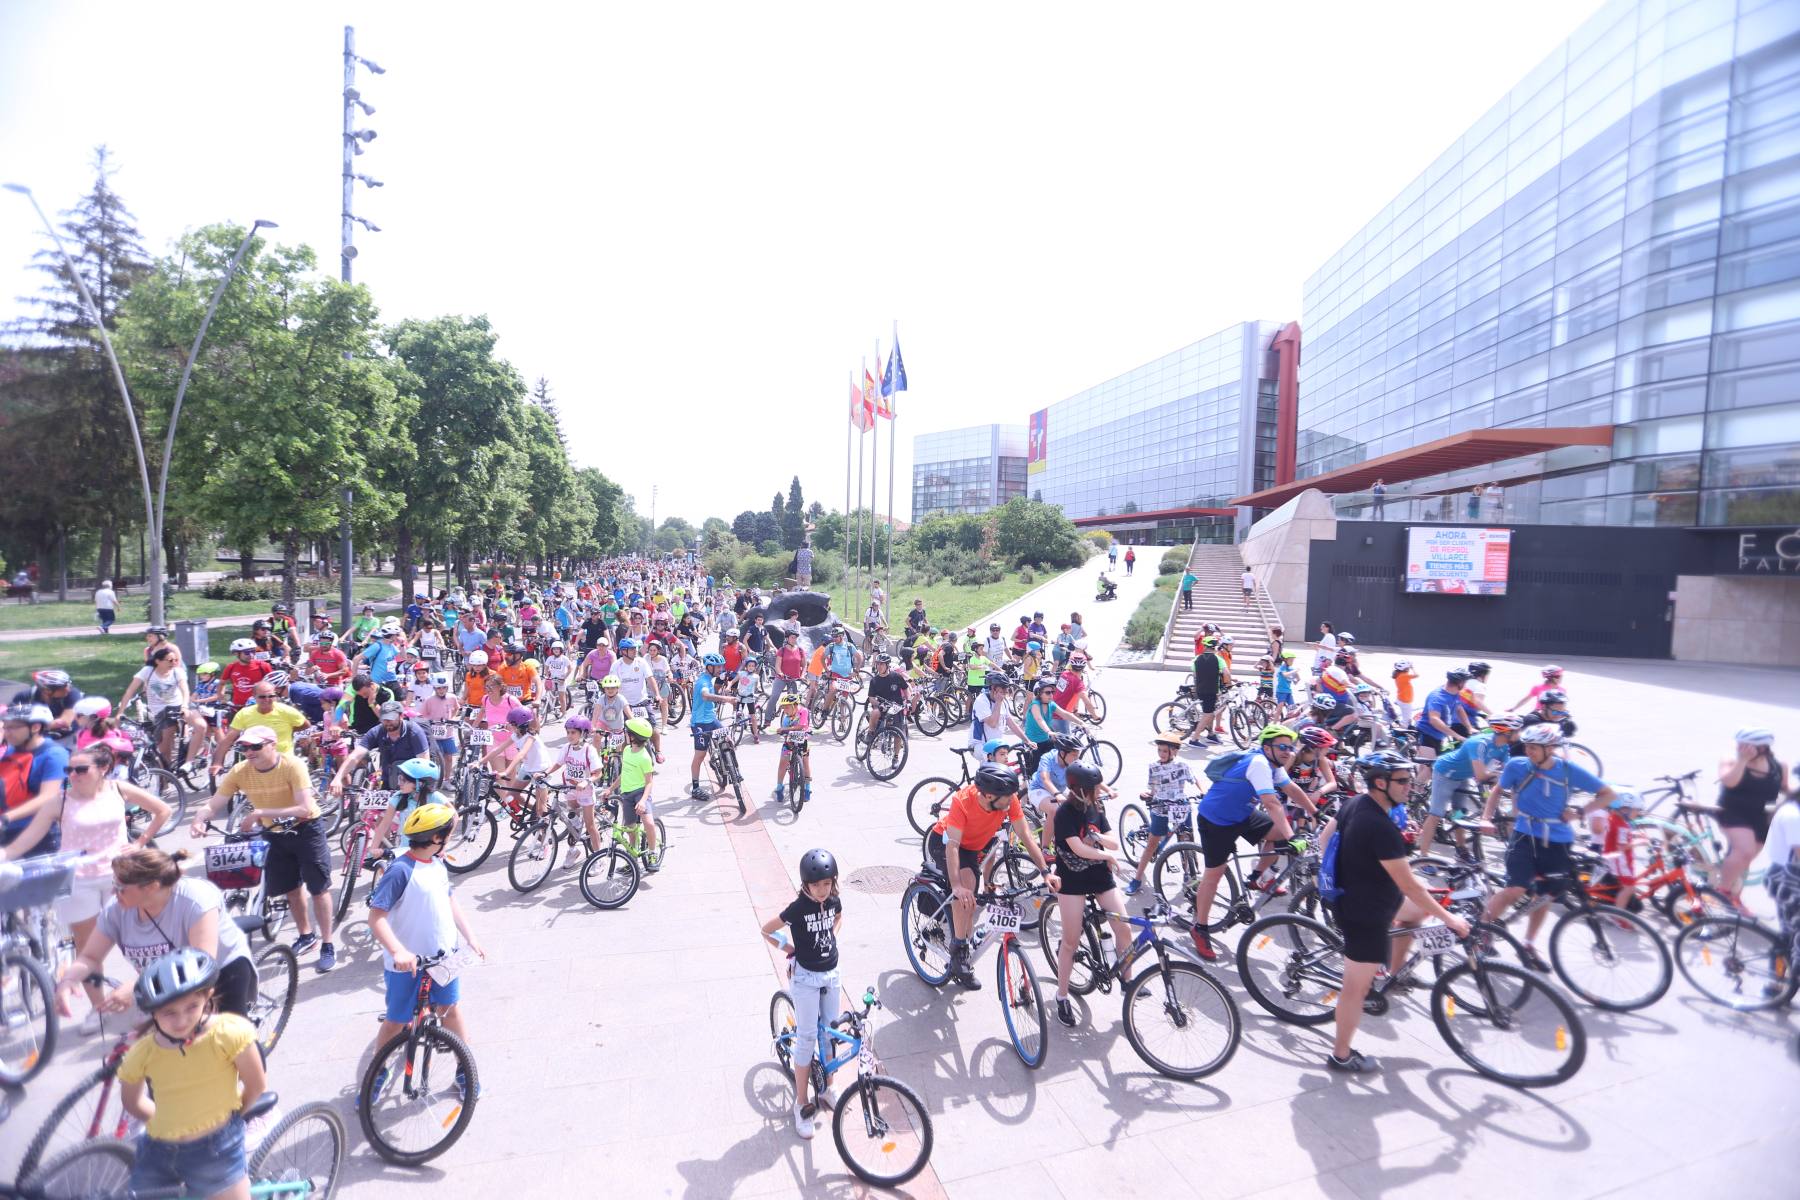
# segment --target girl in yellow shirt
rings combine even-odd
[[[218,963],[204,952],[185,946],[154,960],[141,974],[134,989],[138,1006],[151,1016],[146,1031],[122,1058],[118,1071],[123,1107],[144,1123],[128,1186],[133,1193],[173,1188],[215,1200],[250,1200],[242,1113],[266,1088],[266,1076],[253,1025],[237,1014],[213,1011],[213,992],[219,973]],[[154,1087],[155,1099],[149,1098],[147,1084]]]

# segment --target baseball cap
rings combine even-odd
[[[379,705],[378,716],[383,720],[394,717],[401,717],[405,711],[400,701],[390,700]]]
[[[253,725],[242,731],[238,738],[238,743],[247,746],[258,746],[278,741],[277,733],[267,726],[259,725]]]

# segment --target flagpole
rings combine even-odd
[[[893,585],[893,568],[892,564],[895,520],[894,506],[895,452],[897,441],[897,391],[889,393],[887,406],[890,413],[890,455],[889,472],[887,570],[890,590]],[[897,347],[897,318],[893,324],[893,344]]]
[[[879,495],[879,433],[881,404],[878,398],[876,402],[877,411],[872,423],[875,427],[872,454],[870,513],[870,580],[873,585],[876,571],[880,569],[879,554],[879,520],[875,508]],[[879,341],[878,337],[875,344],[874,371],[879,372],[882,366]],[[875,390],[879,398],[879,380],[875,380]]]
[[[850,579],[850,546],[851,482],[853,450],[853,438],[851,434],[851,427],[857,424],[854,417],[858,400],[853,400],[846,429],[846,494],[841,531],[841,535],[844,569],[842,578],[847,587]],[[853,379],[851,386],[853,393],[856,386]]]
[[[859,432],[858,448],[856,531],[855,572],[852,582],[851,595],[845,598],[854,606],[854,597],[860,590],[863,565],[863,523],[861,514],[864,502],[864,477],[867,454],[867,425],[862,425]],[[862,382],[859,376],[857,384],[859,400],[866,408]],[[866,361],[862,366],[866,371]]]

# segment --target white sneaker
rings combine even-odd
[[[803,1109],[797,1106],[793,1109],[793,1119],[795,1131],[800,1138],[810,1140],[814,1135],[814,1123],[811,1116]]]

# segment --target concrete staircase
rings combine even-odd
[[[1198,543],[1190,553],[1189,568],[1197,578],[1193,591],[1193,608],[1184,612],[1177,594],[1173,621],[1161,652],[1164,666],[1185,670],[1192,669],[1194,639],[1202,623],[1210,620],[1235,639],[1233,647],[1234,674],[1251,673],[1257,660],[1268,652],[1268,626],[1277,623],[1276,611],[1259,583],[1251,609],[1244,609],[1240,576],[1245,567],[1237,545]]]

